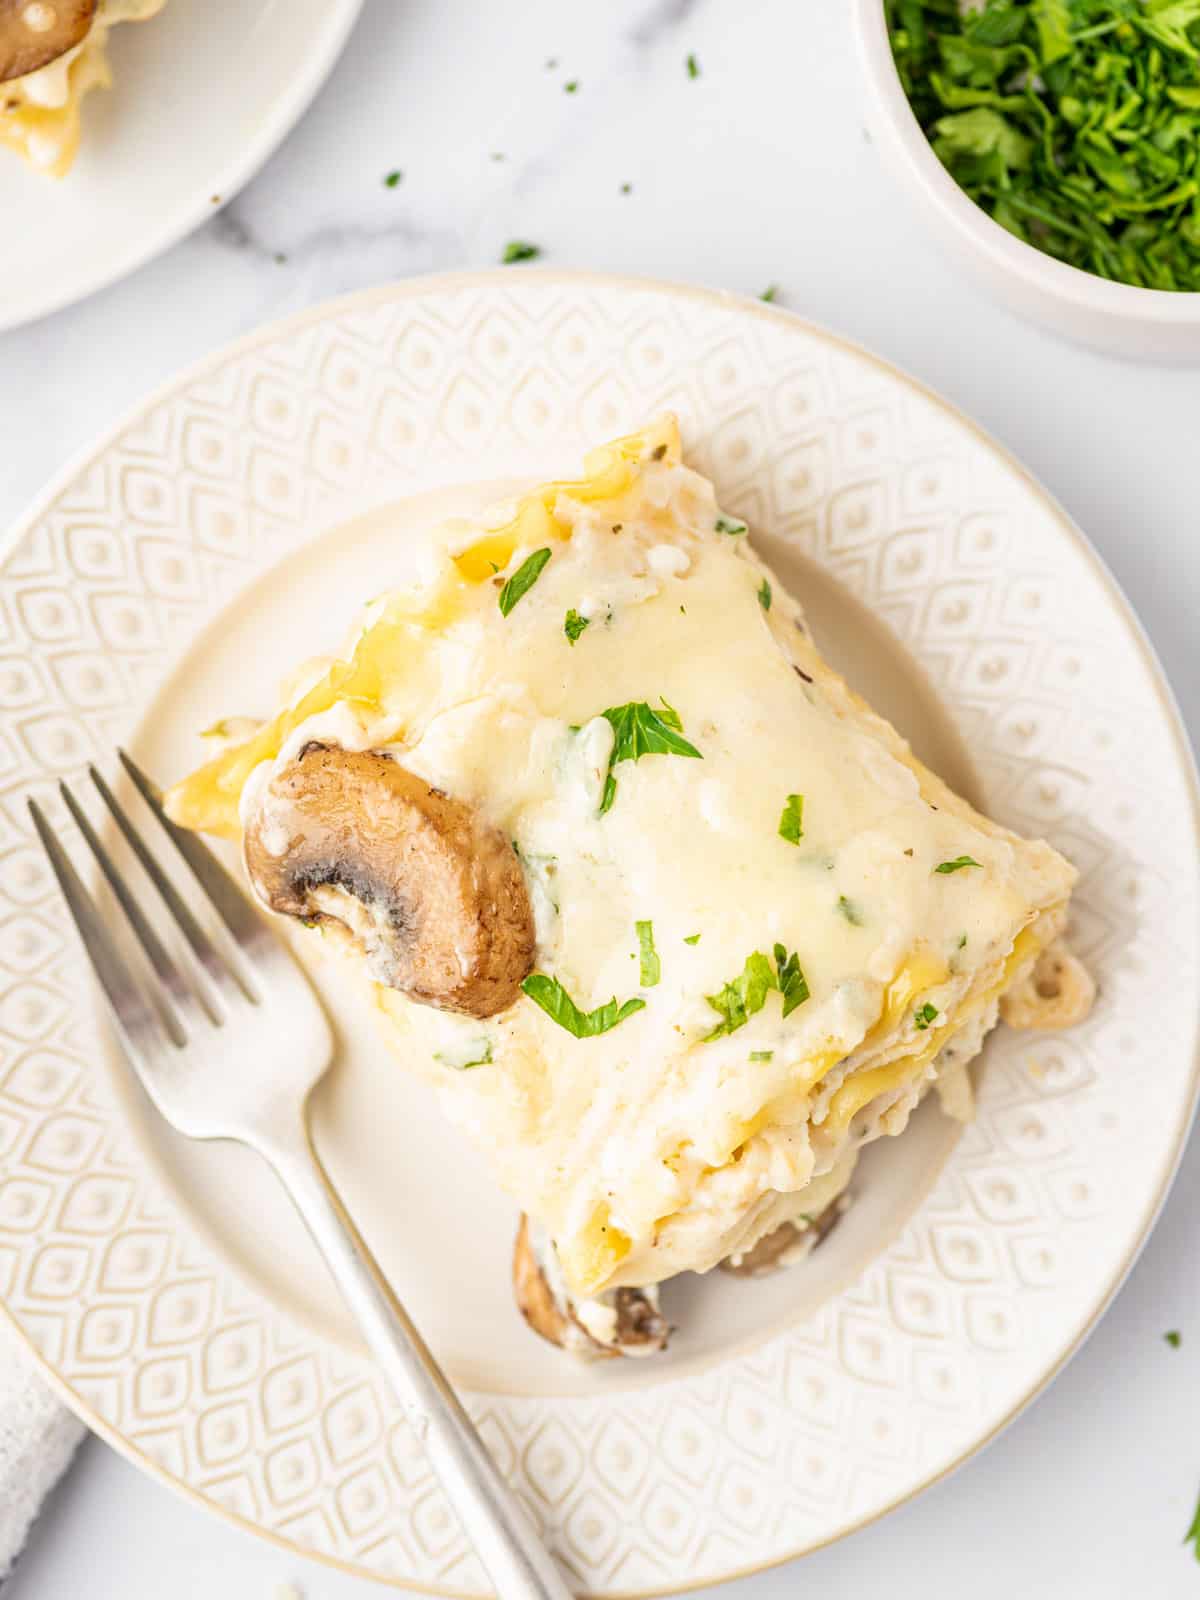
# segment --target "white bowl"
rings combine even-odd
[[[854,0],[860,54],[866,77],[866,111],[884,158],[909,189],[919,197],[923,211],[950,250],[994,295],[1015,310],[1065,336],[1118,355],[1136,359],[1183,364],[1200,362],[1200,293],[1154,290],[1114,283],[1058,261],[1009,234],[964,193],[936,156],[909,104],[892,57],[883,0]]]

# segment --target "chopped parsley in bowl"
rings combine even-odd
[[[894,65],[914,113],[939,160],[967,195],[1010,234],[1069,265],[1124,285],[1168,291],[1200,292],[1200,0],[989,0],[965,7],[956,0],[883,0]]]

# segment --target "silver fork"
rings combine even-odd
[[[300,967],[202,841],[167,818],[157,788],[122,750],[120,761],[232,936],[240,960],[227,959],[201,927],[95,766],[88,769],[100,796],[195,957],[196,970],[185,974],[173,959],[73,794],[60,784],[62,797],[150,963],[156,983],[144,988],[121,955],[101,914],[39,806],[30,798],[29,810],[104,994],[126,1053],[157,1110],[183,1134],[197,1139],[228,1138],[251,1146],[271,1164],[295,1204],[426,1453],[501,1600],[569,1600],[570,1592],[448,1382],[362,1240],[311,1144],[307,1118],[308,1095],[330,1065],[334,1044],[326,1016]]]

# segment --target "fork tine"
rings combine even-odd
[[[174,1010],[174,1021],[196,1021],[197,998],[211,1022],[218,1024],[221,1019],[202,990],[195,996],[143,912],[82,808],[66,784],[60,783],[60,793],[85,842],[94,857],[161,983],[171,999],[163,1002],[165,1008]]]
[[[173,1043],[156,1011],[151,1006],[132,972],[119,954],[93,900],[37,803],[31,797],[27,803],[35,827],[63,894],[87,956],[106,999],[117,1030],[133,1064],[144,1071],[161,1059]]]
[[[241,889],[198,835],[177,826],[166,814],[158,787],[136,764],[124,749],[118,749],[118,756],[125,770],[186,862],[209,900],[240,948],[246,952],[271,937]]]
[[[238,986],[245,992],[245,984],[239,972],[223,959],[149,849],[102,776],[94,765],[89,765],[89,775],[122,834],[150,879],[205,972],[219,991],[226,984],[231,973]]]

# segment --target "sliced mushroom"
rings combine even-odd
[[[249,880],[264,903],[279,913],[334,927],[362,949],[370,975],[380,983],[438,1008],[486,1018],[513,1004],[534,961],[534,920],[521,867],[509,842],[470,805],[443,794],[384,754],[312,743],[266,783],[246,824],[244,851]]]
[[[554,1246],[522,1216],[514,1247],[513,1281],[516,1304],[530,1327],[549,1342],[588,1359],[644,1356],[666,1348],[670,1330],[658,1307],[656,1289],[619,1288],[585,1302],[575,1302],[558,1281],[550,1259]]]
[[[1047,945],[1027,977],[1003,995],[1000,1002],[1001,1015],[1009,1026],[1020,1029],[1057,1029],[1071,1026],[1083,1020],[1090,1013],[1097,987],[1089,972],[1060,940]]]
[[[808,1255],[826,1239],[848,1207],[849,1197],[843,1193],[835,1197],[812,1221],[799,1225],[793,1222],[785,1222],[759,1239],[751,1249],[729,1257],[720,1263],[720,1269],[736,1277],[755,1278],[771,1274]]]
[[[92,25],[97,7],[97,0],[0,0],[0,82],[18,79],[42,68],[74,48],[85,39]]]

